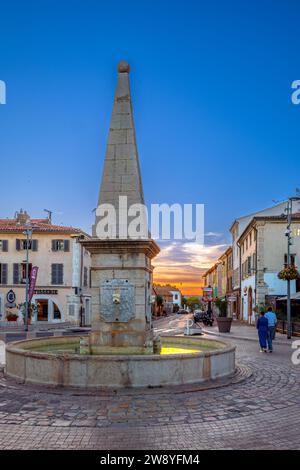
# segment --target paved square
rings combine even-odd
[[[275,343],[274,354],[260,354],[257,342],[231,339],[237,346],[237,361],[240,368],[233,381],[225,383],[223,387],[206,389],[202,386],[190,386],[156,389],[85,392],[80,390],[55,389],[18,384],[1,374],[0,383],[0,449],[199,449],[300,449],[300,396],[299,391],[300,367],[292,365],[291,358],[292,350],[289,345]],[[161,330],[167,329],[172,335],[178,327],[178,321],[163,318],[157,324]]]

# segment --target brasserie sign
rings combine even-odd
[[[33,291],[36,296],[37,294],[42,295],[57,295],[58,293],[58,291],[57,290],[49,289],[37,289]]]

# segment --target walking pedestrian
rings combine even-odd
[[[260,347],[260,352],[267,352],[267,343],[268,325],[268,321],[265,317],[265,313],[261,312],[256,325],[258,332],[259,341]]]
[[[272,307],[268,307],[265,317],[266,318],[268,322],[268,326],[267,341],[269,353],[273,353],[273,340],[275,336],[275,331],[277,322],[277,318],[275,312],[274,313]]]

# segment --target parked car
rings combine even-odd
[[[189,312],[187,310],[181,309],[177,312],[177,315],[182,314],[188,314]]]

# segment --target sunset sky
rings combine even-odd
[[[177,286],[185,294],[192,294],[199,295],[201,291],[200,286],[202,285],[201,276],[205,269],[211,266],[212,262],[218,258],[225,249],[227,245],[219,244],[200,246],[192,242],[181,243],[177,242],[173,242],[169,244],[161,244],[161,252],[154,261],[154,281],[161,284],[168,283]]]
[[[131,63],[130,78],[139,153],[146,203],[205,203],[205,247],[193,243],[168,241],[161,244],[162,251],[155,261],[155,281],[174,283],[186,293],[199,293],[201,274],[221,253],[230,241],[228,230],[234,218],[269,206],[293,193],[300,184],[299,133],[300,107],[291,104],[291,83],[300,77],[299,32],[300,3],[296,0],[280,1],[180,1],[158,0],[105,2],[100,0],[22,1],[13,0],[1,3],[0,53],[0,79],[7,83],[7,105],[0,105],[0,138],[1,184],[0,217],[12,217],[21,206],[33,217],[43,217],[45,208],[53,210],[53,222],[78,226],[90,232],[96,206],[115,87],[117,63],[123,59]]]

